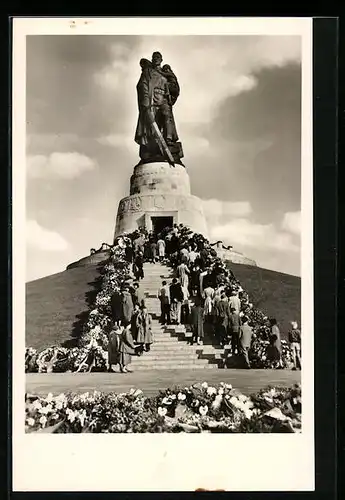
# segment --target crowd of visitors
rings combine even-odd
[[[140,285],[140,280],[144,278],[143,262],[150,262],[154,264],[159,261],[168,264],[173,268],[175,276],[169,284],[165,279],[157,293],[161,306],[161,315],[160,320],[163,325],[182,324],[189,326],[192,332],[191,344],[202,344],[206,338],[223,346],[231,346],[225,351],[230,355],[241,355],[244,368],[250,368],[250,350],[254,339],[268,340],[267,357],[275,368],[283,368],[281,336],[276,318],[268,318],[251,303],[247,294],[226,264],[221,260],[206,238],[181,224],[174,224],[173,228],[166,228],[157,236],[144,229],[140,229],[131,234],[120,236],[115,243],[124,249],[128,265],[136,280],[135,284],[125,285],[121,291],[114,293],[111,302],[114,327],[110,336],[110,351],[119,353],[121,370],[125,372],[131,354],[141,355],[145,351],[149,351],[152,340],[151,324],[152,319],[146,308],[144,292]],[[296,322],[292,322],[289,340],[293,354],[294,370],[301,367],[300,347],[301,335]],[[119,334],[124,338],[122,344],[118,342]],[[113,359],[109,353],[109,365]]]

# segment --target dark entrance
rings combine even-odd
[[[158,235],[161,231],[167,227],[172,228],[173,226],[173,217],[171,216],[159,216],[155,217],[151,217],[152,223],[152,229],[154,234]]]

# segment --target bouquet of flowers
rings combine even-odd
[[[249,397],[232,388],[229,384],[221,383],[216,387],[210,386],[205,382],[182,388],[177,387],[163,391],[157,396],[149,398],[145,397],[140,389],[131,389],[128,393],[118,394],[109,394],[98,392],[79,394],[61,394],[57,396],[50,394],[44,398],[26,394],[26,411],[25,424],[26,432],[46,432],[71,433],[90,432],[94,433],[191,432],[233,433],[246,432],[301,432],[301,390],[299,384],[289,388],[268,388]]]

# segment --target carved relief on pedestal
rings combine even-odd
[[[139,197],[134,197],[130,199],[130,210],[133,211],[140,211],[142,207],[141,198]]]
[[[118,215],[121,216],[124,214],[131,212],[142,212],[155,210],[162,211],[170,211],[174,210],[189,211],[194,211],[203,216],[201,201],[191,196],[176,196],[172,194],[157,194],[155,195],[140,195],[132,196],[122,199],[119,205]]]

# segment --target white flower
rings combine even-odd
[[[90,317],[92,315],[96,315],[98,313],[98,309],[96,308],[94,309],[90,312]]]
[[[223,395],[224,394],[224,390],[221,386],[221,388],[219,388],[218,393],[218,395]]]
[[[49,411],[49,406],[51,405],[43,407],[42,406],[39,410],[38,409],[39,413],[44,414],[48,414],[50,410]]]
[[[134,396],[136,397],[144,393],[143,392],[143,391],[139,389],[136,389],[135,393],[134,391]]]
[[[208,383],[207,382],[203,382],[201,385],[201,387],[205,388],[205,390],[208,386]]]
[[[53,394],[51,393],[49,393],[46,399],[46,402],[51,403],[53,400]]]
[[[175,400],[176,398],[176,394],[172,394],[171,396],[170,394],[170,399],[171,399]]]
[[[42,426],[42,427],[46,427],[45,426],[47,422],[47,420],[46,415],[45,417],[44,415],[40,417],[39,422]]]
[[[238,397],[238,399],[242,402],[248,401],[246,400],[249,398],[246,398],[248,397],[242,394],[241,393]]]
[[[40,400],[36,400],[36,402],[35,400],[32,406],[34,409],[38,410],[42,408],[42,404],[41,404]]]
[[[98,325],[96,325],[90,332],[90,333],[95,334],[97,334],[101,332],[101,327]]]
[[[206,415],[208,411],[208,407],[206,406],[200,406],[199,411],[199,413],[203,416],[205,416]]]
[[[182,401],[186,399],[186,395],[180,392],[177,397],[178,399],[178,400]]]
[[[89,396],[89,392],[87,392],[80,395],[80,401],[85,402],[88,400]]]
[[[162,401],[162,404],[172,404],[172,402],[168,399],[170,398],[164,397]]]
[[[84,426],[84,424],[86,417],[86,412],[84,408],[78,415],[78,417],[82,426]]]
[[[31,417],[30,416],[27,420],[27,424],[30,426],[33,426],[35,424],[35,420]]]
[[[207,394],[210,395],[216,394],[217,392],[216,388],[209,386],[207,389]]]
[[[248,419],[252,419],[251,418],[253,414],[253,410],[251,410],[247,408],[245,410],[244,408],[244,413],[246,418]]]
[[[165,408],[159,407],[158,410],[158,415],[161,416],[165,416],[167,412],[167,409]]]
[[[67,418],[71,423],[73,423],[76,417],[75,412],[69,408],[66,410]]]
[[[215,399],[212,404],[212,407],[215,409],[219,407],[222,401],[222,395],[217,395]]]

